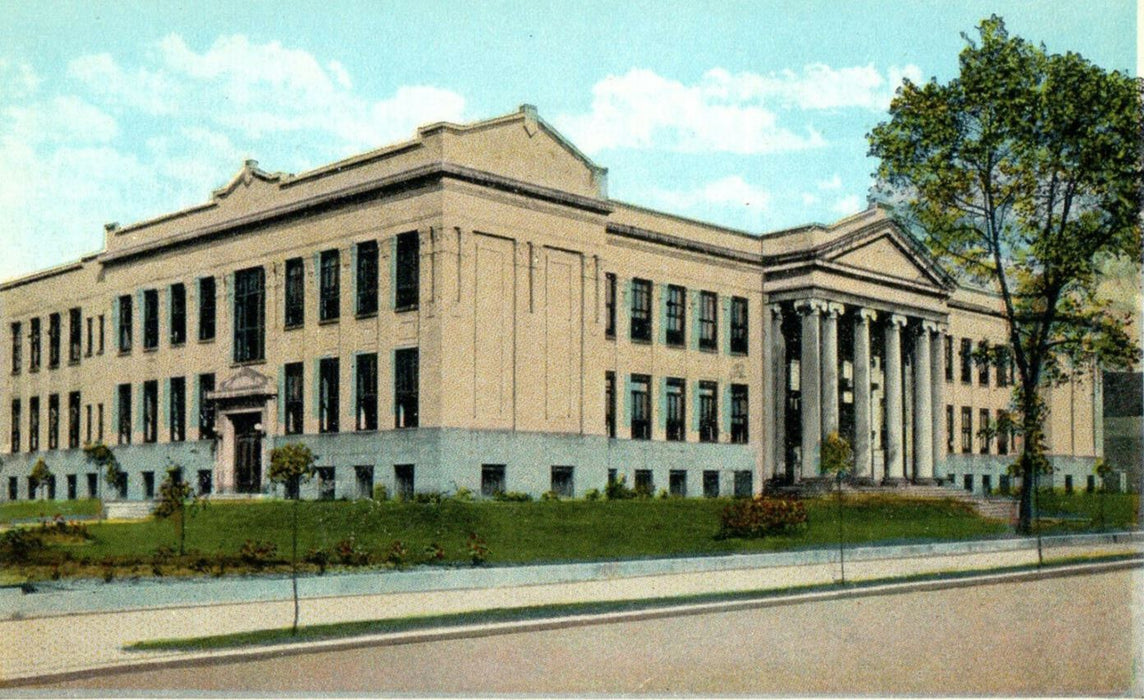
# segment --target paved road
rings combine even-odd
[[[110,675],[57,684],[56,688],[119,692],[151,690],[356,693],[361,694],[625,693],[774,694],[1115,695],[1140,691],[1139,635],[1144,572],[1139,570],[804,604],[618,624],[303,655],[277,659]]]

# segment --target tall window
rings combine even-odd
[[[171,377],[169,385],[169,405],[168,409],[170,442],[181,442],[185,440],[186,428],[186,382],[184,377]]]
[[[284,327],[288,329],[302,326],[304,322],[305,275],[304,270],[304,263],[302,258],[294,258],[285,261],[285,288],[284,311]]]
[[[667,289],[666,314],[666,332],[665,337],[667,345],[680,346],[685,345],[686,290],[683,286],[669,285]]]
[[[481,474],[481,495],[485,497],[492,497],[505,492],[506,488],[506,466],[502,464],[483,464]]]
[[[634,341],[650,341],[652,336],[651,307],[651,282],[643,279],[633,279],[631,283],[631,299],[630,338]]]
[[[743,444],[747,443],[749,439],[749,423],[748,414],[749,410],[748,391],[748,386],[741,384],[731,384],[731,442]]]
[[[740,297],[733,297],[731,301],[731,322],[730,352],[738,354],[747,354],[749,350],[748,299]]]
[[[90,357],[93,355],[94,345],[93,340],[94,336],[93,329],[93,317],[86,317],[86,349],[85,356]]]
[[[395,427],[400,428],[410,428],[419,426],[419,352],[417,348],[397,349],[394,354],[394,393]]]
[[[22,367],[22,326],[20,322],[13,322],[10,324],[11,332],[11,372],[15,374],[20,372]]]
[[[340,318],[340,280],[339,276],[340,258],[338,249],[322,251],[320,258],[320,283],[319,306],[319,321],[330,321]]]
[[[399,234],[396,239],[395,282],[395,309],[399,311],[417,309],[419,301],[419,234],[415,231]]]
[[[58,394],[50,394],[48,402],[48,449],[53,450],[59,447],[60,400]]]
[[[198,376],[198,425],[199,439],[213,439],[215,435],[215,425],[216,409],[213,401],[208,400],[208,393],[213,392],[215,387],[215,373],[205,373]]]
[[[699,348],[703,350],[717,350],[717,296],[714,292],[702,291],[700,295],[700,336],[698,342]]]
[[[81,419],[81,396],[79,391],[74,391],[69,393],[68,400],[68,449],[74,449],[80,447]]]
[[[1011,354],[1008,346],[1001,346],[996,349],[995,359],[996,371],[996,383],[998,387],[1008,387],[1011,381],[1009,373],[1011,360]]]
[[[972,347],[971,340],[967,338],[963,338],[960,342],[960,381],[967,384],[972,382]]]
[[[1006,411],[1002,409],[998,409],[996,413],[997,443],[997,451],[999,455],[1006,455],[1009,451],[1009,433],[1011,428],[1009,424],[1009,419]]]
[[[605,374],[605,421],[606,433],[608,437],[613,438],[616,436],[616,396],[615,373],[608,370]]]
[[[39,317],[31,319],[29,331],[29,370],[34,372],[40,370],[41,360],[41,321]]]
[[[170,307],[169,311],[170,343],[175,346],[186,342],[186,289],[184,283],[175,283],[170,286]]]
[[[304,392],[303,377],[304,371],[302,362],[285,364],[284,373],[284,382],[285,434],[299,434],[303,433],[304,399]]]
[[[641,374],[632,374],[630,378],[631,411],[630,430],[632,439],[648,440],[651,436],[651,417],[650,376]]]
[[[118,432],[118,444],[130,444],[132,437],[132,405],[131,384],[118,384],[117,408],[118,424],[117,428]]]
[[[80,362],[82,351],[83,323],[82,312],[80,308],[73,308],[69,310],[69,363],[76,363]]]
[[[104,439],[104,404],[100,402],[97,406],[97,414],[98,418],[97,427],[98,425],[97,441],[102,443]]]
[[[356,295],[355,309],[357,315],[368,315],[376,313],[378,306],[378,245],[376,241],[366,241],[357,244]]]
[[[158,433],[158,383],[155,379],[143,382],[143,442],[152,443],[157,441]]]
[[[991,419],[990,410],[984,408],[979,410],[979,422],[980,454],[990,454],[991,441],[989,431]]]
[[[955,438],[954,425],[954,407],[951,405],[946,405],[946,449],[948,454],[954,454],[954,442]]]
[[[378,426],[378,369],[376,353],[370,353],[356,356],[356,395],[355,400],[356,430],[376,430]]]
[[[952,336],[946,335],[944,338],[944,362],[945,382],[953,382],[954,367],[953,360],[953,340]]]
[[[685,380],[678,378],[667,378],[666,383],[666,439],[670,441],[686,441],[685,402],[686,393],[685,388]]]
[[[98,317],[98,349],[97,354],[102,355],[104,352],[104,348],[105,326],[104,315],[100,314]]]
[[[199,292],[198,307],[199,311],[198,336],[200,341],[209,341],[214,339],[216,334],[216,284],[214,276],[199,278],[198,285]]]
[[[717,390],[717,383],[710,381],[699,381],[699,418],[700,442],[718,442],[719,436]]]
[[[50,370],[58,367],[60,363],[60,347],[61,325],[61,318],[59,313],[51,313],[49,316],[49,358],[48,365]]]
[[[10,428],[10,451],[14,454],[19,452],[21,447],[21,422],[22,420],[21,399],[13,399],[11,403]]]
[[[980,341],[978,345],[978,352],[980,359],[978,370],[979,378],[979,384],[982,386],[989,386],[990,368],[991,364],[989,360],[989,345],[987,341]]]
[[[143,350],[152,350],[158,348],[159,336],[159,298],[157,289],[144,290],[143,305]]]
[[[36,452],[39,448],[40,408],[39,397],[31,397],[29,400],[29,452]]]
[[[133,307],[132,297],[128,295],[119,296],[118,326],[119,352],[129,352],[132,347]]]
[[[615,338],[616,332],[616,306],[617,280],[615,273],[605,273],[605,338]]]
[[[972,409],[969,407],[961,407],[961,452],[967,454],[972,453],[972,439],[973,435],[972,424],[973,420],[972,415]]]
[[[319,361],[319,431],[323,433],[333,433],[339,431],[339,378],[340,364],[338,358],[324,358]]]
[[[239,362],[264,360],[264,271],[261,266],[237,271],[234,276],[234,361]]]

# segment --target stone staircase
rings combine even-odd
[[[135,501],[118,500],[114,501],[105,501],[103,505],[103,518],[113,520],[144,520],[151,516],[155,506],[154,501]]]
[[[1017,499],[1003,496],[992,496],[988,497],[969,493],[957,487],[934,484],[915,484],[907,482],[896,484],[876,484],[844,481],[842,488],[844,494],[884,494],[916,499],[951,499],[971,505],[981,517],[1013,522],[1017,515]],[[829,479],[808,479],[793,485],[775,487],[772,492],[809,497],[827,495],[837,489],[837,483]]]

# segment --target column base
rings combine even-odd
[[[913,484],[921,486],[935,486],[940,484],[939,480],[931,477],[932,478],[916,478],[913,480]]]
[[[906,486],[909,483],[907,479],[900,477],[886,477],[881,482],[881,486],[896,487]]]

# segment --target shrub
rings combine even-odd
[[[445,498],[443,493],[435,491],[430,492],[418,492],[414,494],[412,498],[413,502],[421,504],[439,505]]]
[[[7,564],[23,563],[29,561],[34,554],[42,550],[44,545],[43,540],[36,534],[31,531],[21,528],[14,528],[0,535],[0,563]]]
[[[671,496],[667,489],[661,488],[657,494],[657,498],[664,500],[668,499]]]
[[[243,562],[256,568],[260,568],[274,561],[277,555],[277,545],[271,542],[247,539],[241,547],[239,554]]]
[[[532,495],[523,492],[511,491],[506,492],[498,492],[493,496],[494,500],[504,502],[528,502],[532,501]]]
[[[445,552],[442,546],[438,542],[433,542],[426,546],[423,551],[423,555],[426,561],[435,562],[443,560],[445,556]]]
[[[327,550],[319,548],[313,548],[308,550],[304,557],[304,561],[317,567],[320,574],[324,574],[329,563],[330,559],[330,554]]]
[[[459,487],[452,496],[452,500],[465,503],[472,502],[474,498],[473,492],[469,489],[465,487]]]
[[[390,545],[385,556],[385,561],[396,568],[402,568],[408,564],[409,560],[409,551],[405,544],[400,540],[394,540]]]
[[[721,514],[720,537],[759,537],[787,532],[803,526],[807,523],[807,512],[804,504],[799,500],[788,498],[773,498],[757,496],[750,499],[738,499],[726,506]]]
[[[383,484],[375,484],[372,493],[372,499],[379,502],[388,500],[389,496],[387,487]]]
[[[543,493],[540,498],[541,501],[560,501],[560,495],[552,490],[548,490]]]
[[[584,493],[584,500],[589,501],[596,501],[600,500],[602,496],[601,492],[597,489],[593,488]]]
[[[605,495],[608,500],[624,500],[634,498],[637,493],[626,485],[626,476],[621,476],[617,479],[609,480],[605,491]]]
[[[335,546],[334,549],[340,563],[347,566],[363,566],[369,564],[369,552],[364,548],[358,545],[354,536],[340,540]]]
[[[475,566],[481,565],[486,561],[489,554],[489,549],[486,542],[477,533],[473,532],[469,536],[467,542],[467,553],[471,563]]]

